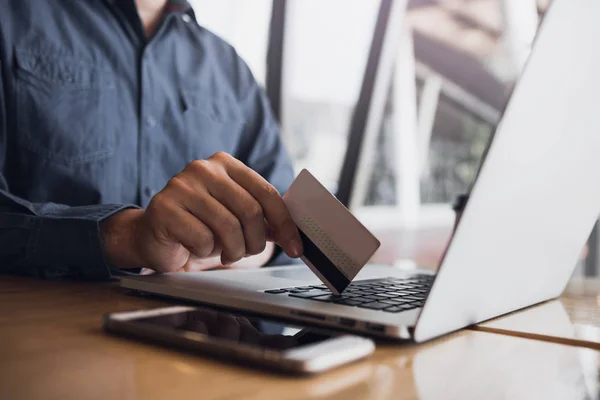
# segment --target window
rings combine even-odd
[[[468,192],[510,92],[526,61],[538,24],[538,12],[542,12],[547,5],[537,6],[535,0],[476,0],[468,1],[446,0],[442,1],[411,1],[406,11],[405,30],[406,40],[402,40],[398,50],[395,73],[391,82],[385,112],[374,153],[368,156],[372,165],[368,182],[361,190],[359,207],[355,210],[361,215],[368,216],[370,210],[393,207],[400,210],[397,224],[419,225],[430,222],[450,226],[453,222],[453,214],[449,206],[458,194]],[[379,212],[375,213],[388,219],[394,214]]]
[[[347,137],[351,115],[358,97],[378,8],[378,2],[359,0],[288,0],[284,53],[282,125],[284,137],[292,155],[297,172],[306,167],[331,191],[335,192],[347,144]]]
[[[408,2],[404,20],[392,21],[405,27],[398,51],[383,118],[372,154],[367,154],[366,178],[357,190],[353,209],[361,218],[374,209],[389,208],[400,210],[397,214],[375,212],[391,222],[390,215],[404,215],[396,223],[421,223],[431,214],[435,223],[451,225],[454,217],[449,205],[457,195],[469,190],[511,89],[529,53],[541,14],[549,4],[547,0],[413,0]],[[287,0],[283,54],[282,91],[282,134],[298,171],[307,167],[331,192],[336,192],[342,164],[347,148],[350,121],[357,101],[381,2],[358,0]],[[223,0],[217,3],[209,0],[191,0],[199,22],[231,43],[250,66],[258,81],[265,83],[267,48],[272,0]]]
[[[272,5],[272,0],[222,0],[218,1],[210,0],[189,0],[194,10],[199,24],[215,33],[232,45],[249,66],[257,81],[264,86],[266,74],[266,58],[268,42],[268,36]]]

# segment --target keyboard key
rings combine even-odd
[[[390,306],[388,304],[377,302],[372,302],[370,303],[365,303],[358,305],[358,307],[377,310],[383,309]]]
[[[282,289],[274,289],[272,290],[266,290],[265,293],[276,294],[286,293],[286,290]]]
[[[388,293],[382,293],[373,295],[373,296],[386,298],[390,298],[397,297],[397,295],[386,292]]]
[[[323,285],[314,285],[307,287],[302,287],[286,289],[281,290],[305,290],[309,288],[313,290],[319,289],[324,297],[319,296],[319,301],[333,301],[341,299],[352,299],[359,301],[371,300],[371,302],[387,299],[402,299],[401,304],[408,302],[423,302],[427,297],[433,281],[433,276],[420,275],[403,278],[390,278],[361,280],[352,282],[344,293],[345,297],[337,297]]]
[[[384,299],[379,301],[382,303],[393,305],[396,305],[405,304],[405,302],[401,300],[391,299]]]
[[[380,294],[373,294],[372,297],[379,299],[384,299],[388,298],[388,296],[382,293],[378,293]]]
[[[373,299],[367,299],[360,297],[354,297],[346,300],[351,300],[352,302],[365,303],[373,302]]]
[[[403,291],[394,291],[392,292],[386,292],[389,294],[397,297],[406,296],[409,294]]]
[[[309,286],[304,286],[306,287],[296,287],[295,290],[304,290],[306,291],[313,290],[313,288]]]
[[[402,309],[402,311],[407,311],[418,308],[410,304],[405,304],[403,305],[399,305],[395,306]]]
[[[382,311],[394,313],[405,311],[407,310],[402,307],[394,306],[386,308]]]
[[[356,298],[360,298],[369,300],[374,301],[383,299],[381,297],[377,297],[373,295],[363,295],[359,297]]]
[[[323,294],[311,297],[312,300],[328,302],[333,302],[336,300],[344,299],[341,296],[332,294],[333,295],[321,295]]]
[[[340,299],[350,299],[355,298],[360,296],[355,294],[350,293],[346,293],[345,290],[341,295],[337,296]]]
[[[394,298],[389,300],[395,300],[398,304],[409,304],[414,303],[414,300],[407,300],[403,298]]]
[[[292,297],[305,298],[311,298],[319,296],[322,296],[322,293],[318,291],[309,291],[311,292],[303,291],[299,291],[296,293],[291,293],[288,295]]]
[[[353,294],[358,295],[360,295],[365,294],[362,291],[357,289],[351,290],[346,289],[343,293]]]
[[[315,289],[323,289],[328,290],[327,286],[323,285],[312,285],[311,287]]]
[[[342,300],[339,300],[334,303],[339,304],[341,304],[351,306],[357,306],[361,304],[363,304],[363,302],[354,300],[355,299],[346,299]]]

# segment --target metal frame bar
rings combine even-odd
[[[266,79],[266,93],[271,105],[274,115],[280,123],[282,120],[281,110],[282,102],[282,89],[283,63],[284,49],[287,0],[273,0],[272,5],[272,10],[269,29],[269,37],[268,41]]]
[[[423,64],[417,62],[416,70],[417,77],[426,80],[429,76],[434,75],[438,76],[442,79],[441,96],[446,98],[478,119],[491,125],[495,125],[500,121],[501,111],[486,103],[458,85],[435,72]]]
[[[443,83],[442,77],[432,74],[425,78],[420,101],[417,108],[418,112],[417,125],[418,123],[418,141],[420,172],[421,176],[429,176],[429,149],[439,101]]]
[[[595,224],[588,241],[588,252],[586,260],[585,258],[584,275],[586,277],[594,277],[598,276],[598,267],[600,264],[600,221]]]
[[[338,190],[336,195],[339,201],[351,208],[360,203],[370,176],[370,164],[375,143],[381,127],[385,104],[388,94],[394,68],[396,52],[399,44],[406,6],[406,0],[381,0],[367,62],[357,103],[353,113],[349,129],[347,148],[338,183]]]
[[[398,59],[395,63],[395,73],[392,85],[393,112],[392,116],[394,135],[392,142],[395,150],[396,184],[396,216],[403,226],[412,227],[417,226],[420,216],[421,200],[420,185],[422,156],[419,145],[419,120],[417,104],[417,96],[414,43],[412,29],[406,27],[400,34],[401,40],[398,47]]]

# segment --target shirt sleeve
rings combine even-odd
[[[123,209],[136,206],[120,205],[97,205],[81,207],[73,207],[52,203],[31,203],[10,193],[4,174],[7,145],[6,119],[2,79],[2,69],[0,65],[0,273],[12,273],[44,277],[67,276],[78,276],[90,279],[104,279],[111,276],[110,268],[105,261],[99,230],[99,223],[106,218]]]

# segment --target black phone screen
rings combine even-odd
[[[129,322],[152,325],[157,327],[170,328],[183,331],[195,332],[206,336],[254,346],[276,350],[285,350],[320,342],[336,336],[336,334],[317,329],[299,327],[254,317],[250,317],[204,308],[199,308],[192,310],[171,314],[137,319]]]

